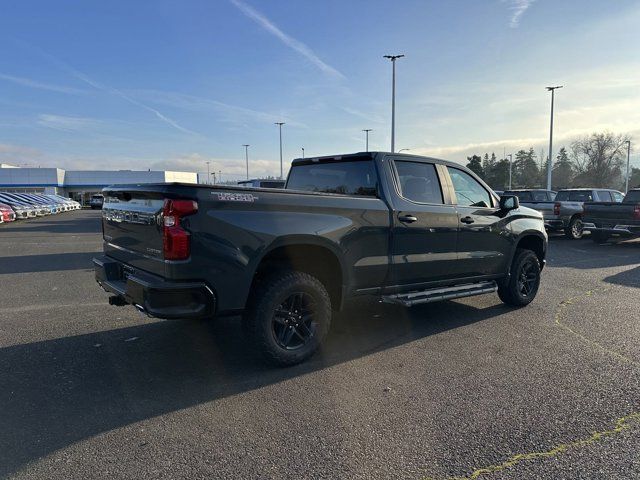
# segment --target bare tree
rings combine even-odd
[[[573,182],[578,186],[609,187],[619,187],[622,174],[621,168],[624,162],[625,155],[623,146],[628,139],[628,135],[617,135],[610,132],[594,133],[593,134],[579,138],[571,144],[571,158],[577,174]]]

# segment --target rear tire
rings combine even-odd
[[[582,238],[583,234],[583,221],[579,216],[575,216],[571,218],[569,225],[565,230],[565,235],[569,238],[575,240]]]
[[[262,356],[270,363],[280,366],[288,366],[300,363],[312,356],[316,351],[329,330],[331,318],[331,300],[324,285],[316,278],[306,273],[295,271],[281,271],[257,284],[251,294],[251,301],[243,320],[243,329],[248,335]]]
[[[498,285],[498,295],[503,302],[509,305],[520,307],[528,305],[535,297],[539,288],[541,273],[540,263],[537,256],[533,251],[525,249],[517,249],[510,270],[510,276],[506,279],[502,280]]]

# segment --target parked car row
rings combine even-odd
[[[580,239],[585,231],[593,231],[584,228],[585,203],[596,204],[609,204],[616,205],[623,201],[624,194],[616,190],[599,188],[575,188],[571,189],[564,189],[557,192],[549,190],[537,189],[506,190],[502,195],[514,195],[518,197],[521,205],[537,210],[543,215],[545,227],[549,232],[563,232],[570,239]]]
[[[59,195],[49,194],[23,193],[16,193],[0,192],[0,223],[40,216],[55,214],[67,211],[80,209],[81,205],[77,202]]]

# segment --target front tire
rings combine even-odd
[[[244,329],[260,353],[268,362],[280,366],[288,366],[300,363],[312,356],[317,350],[329,329],[331,317],[331,300],[324,285],[316,278],[306,273],[295,271],[286,271],[277,273],[257,284],[251,295],[251,301],[244,318]]]
[[[541,273],[540,263],[537,256],[533,251],[525,249],[517,249],[511,266],[509,278],[498,283],[498,295],[503,302],[509,305],[520,307],[528,305],[535,297],[539,288]]]
[[[565,235],[569,238],[575,240],[582,238],[583,234],[583,223],[582,219],[578,216],[574,216],[570,221],[569,226],[565,230]]]

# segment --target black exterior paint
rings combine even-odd
[[[133,283],[138,271],[142,276],[150,274],[174,285],[182,282],[207,286],[214,293],[216,314],[235,312],[245,307],[256,272],[264,258],[278,248],[318,247],[334,258],[339,268],[332,280],[342,297],[364,294],[382,294],[506,277],[517,243],[525,237],[534,238],[539,246],[539,259],[544,262],[547,241],[541,214],[523,207],[507,212],[498,209],[498,199],[488,186],[466,168],[445,161],[410,155],[373,152],[335,157],[322,157],[322,161],[339,161],[365,157],[374,160],[379,178],[378,195],[369,197],[305,192],[283,189],[263,189],[229,186],[212,186],[181,184],[155,184],[109,187],[104,189],[103,223],[105,256],[98,263],[125,264]],[[165,261],[162,257],[161,211],[163,198],[184,198],[198,201],[198,213],[182,219],[182,226],[191,234],[191,257],[184,261]],[[436,167],[443,193],[444,205],[415,203],[401,196],[393,164],[394,159],[433,163]],[[449,164],[474,176],[490,193],[492,205],[487,208],[457,206],[454,190],[446,168]],[[104,286],[104,272],[96,264],[96,275]],[[399,219],[414,215],[416,221],[407,224]],[[298,159],[293,164],[313,162],[319,159]],[[467,216],[475,221],[469,225],[459,221]],[[297,267],[305,270],[305,261]]]

